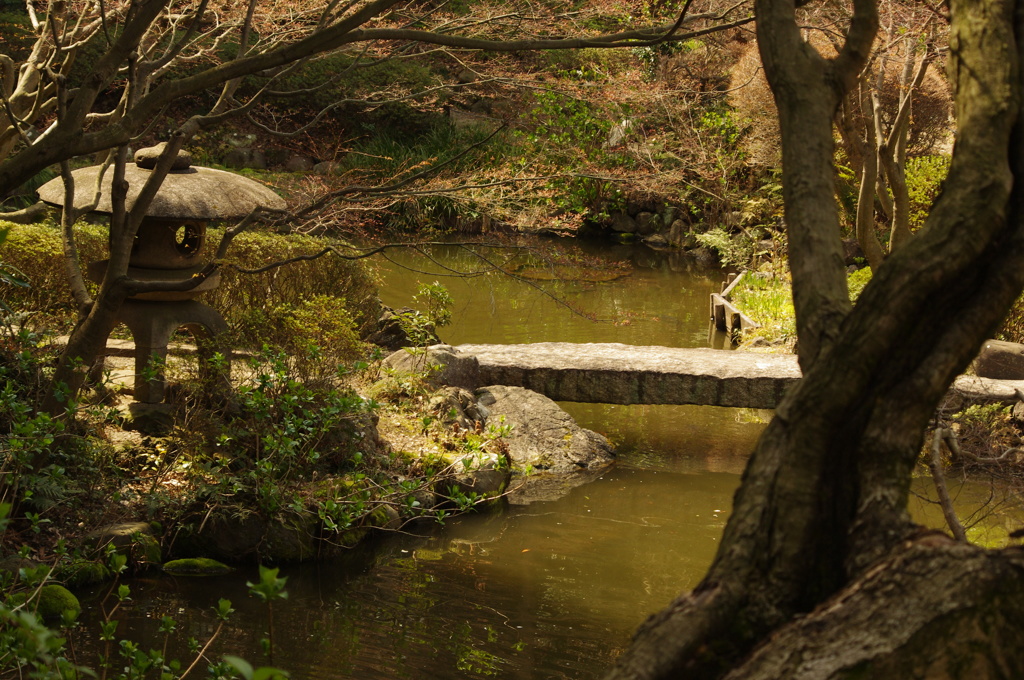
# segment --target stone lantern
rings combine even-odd
[[[139,227],[130,255],[128,276],[141,281],[185,281],[205,268],[206,221],[240,219],[257,208],[284,209],[285,202],[266,186],[236,174],[204,167],[193,167],[188,153],[181,152],[164,180]],[[166,357],[169,339],[178,328],[185,327],[197,340],[216,336],[226,330],[226,323],[220,313],[194,298],[220,285],[220,274],[216,272],[195,288],[181,292],[150,292],[131,297],[122,305],[118,320],[128,326],[135,344],[134,398],[136,402],[159,405],[165,398],[165,381],[160,372],[149,368],[155,356],[161,363]],[[126,165],[125,175],[128,185],[126,208],[130,210],[156,164],[164,144],[136,152],[135,163]],[[92,201],[99,166],[74,170],[76,207]],[[43,201],[59,207],[64,205],[64,183],[58,178],[43,185],[38,192]],[[101,198],[93,212],[104,214],[112,213],[111,190],[112,170],[105,174]],[[109,261],[103,260],[89,264],[87,271],[92,281],[101,281]]]

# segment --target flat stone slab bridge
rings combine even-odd
[[[511,345],[456,345],[460,353],[475,356],[479,363],[479,380],[482,385],[500,384],[525,387],[558,401],[628,404],[692,404],[771,409],[775,407],[787,386],[801,377],[795,355],[771,354],[698,348],[672,348],[656,346],[633,346],[616,343],[591,343],[585,344],[549,342]]]
[[[774,409],[788,386],[800,378],[801,374],[795,355],[701,348],[672,348],[656,346],[634,346],[615,343],[548,343],[508,345],[467,344],[456,346],[460,353],[475,356],[479,363],[479,384],[521,386],[540,393],[556,401],[626,404],[685,404]],[[1015,402],[1017,390],[1024,391],[1024,381],[1001,381],[962,375],[951,390],[963,398]]]

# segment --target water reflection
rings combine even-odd
[[[763,426],[744,411],[704,407],[569,407],[583,420],[638,425],[626,438],[618,465],[554,501],[509,506],[504,512],[450,519],[444,527],[420,526],[410,533],[390,534],[336,561],[283,567],[291,598],[275,605],[276,663],[300,679],[390,678],[598,678],[625,648],[638,623],[699,581],[717,548],[739,479],[737,472]],[[245,581],[258,577],[252,568],[224,578],[194,579],[159,577],[133,581],[132,601],[122,607],[119,633],[158,649],[164,642],[157,629],[161,615],[175,616],[184,634],[204,641],[217,627],[212,608],[220,597],[230,598],[238,612],[209,652],[210,659],[231,652],[258,661],[267,611],[246,594]],[[963,503],[987,500],[988,487],[975,485],[953,490]],[[914,517],[941,527],[941,514],[922,500]],[[85,615],[85,629],[93,637],[98,628],[95,608]],[[914,491],[925,497],[931,490],[930,479],[915,480]],[[700,424],[706,411],[716,412],[718,425]],[[170,651],[179,657],[188,656],[180,640]]]
[[[622,246],[601,251],[601,259],[607,262],[623,261],[627,266],[615,281],[562,280],[534,281],[539,287],[498,274],[469,278],[453,276],[450,270],[479,271],[481,263],[466,251],[450,247],[434,247],[430,254],[444,264],[440,265],[412,251],[399,251],[390,256],[395,262],[382,261],[377,264],[383,282],[380,298],[391,307],[411,306],[419,285],[437,280],[448,287],[454,299],[453,324],[441,330],[441,338],[448,343],[602,342],[679,347],[694,347],[707,345],[709,293],[720,290],[722,273],[703,268],[680,252],[659,253],[642,246]],[[537,250],[554,251],[567,248],[559,240],[526,240]],[[580,266],[575,273],[585,277],[587,268]],[[559,256],[572,257],[578,247]]]
[[[632,405],[561,403],[562,407],[583,426],[600,432],[611,439],[620,449],[618,465],[644,469],[693,473],[710,472],[741,473],[761,431],[771,417],[771,411],[755,409],[739,409],[698,406]]]
[[[504,512],[451,519],[443,529],[424,525],[412,533],[390,535],[336,562],[284,567],[290,598],[275,604],[276,663],[297,678],[588,678],[601,676],[644,618],[696,583],[715,551],[745,457],[763,424],[760,414],[738,410],[677,406],[621,406],[570,404],[565,407],[585,426],[607,433],[621,447],[618,466],[553,501],[509,506]],[[718,272],[704,272],[680,254],[662,255],[643,248],[606,249],[603,256],[632,262],[630,273],[614,282],[554,281],[543,285],[563,301],[600,319],[595,323],[525,283],[497,275],[469,279],[443,276],[445,265],[465,271],[479,265],[466,254],[441,247],[432,254],[445,257],[443,266],[407,253],[399,261],[428,273],[415,274],[391,264],[382,265],[384,302],[393,306],[409,305],[419,283],[442,280],[455,298],[454,323],[441,334],[448,343],[557,341],[702,346],[707,342],[707,295],[720,286]],[[133,599],[121,607],[121,633],[155,648],[164,646],[158,630],[160,616],[175,616],[184,635],[205,641],[218,626],[212,608],[220,597],[230,598],[238,612],[208,651],[212,660],[231,652],[258,662],[268,612],[246,593],[245,581],[257,579],[255,570],[211,579],[153,578],[132,582]],[[86,612],[85,637],[96,634],[99,607]],[[169,649],[177,657],[189,656],[181,639]],[[539,248],[558,248],[558,243],[541,241]]]

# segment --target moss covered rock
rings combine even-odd
[[[37,612],[44,621],[50,621],[59,619],[65,610],[71,610],[77,614],[81,612],[81,606],[77,597],[63,586],[56,584],[49,584],[42,587],[40,591]]]
[[[54,575],[59,580],[71,587],[78,588],[104,582],[111,579],[113,575],[110,569],[104,564],[98,561],[76,561],[69,564],[65,564],[58,567]]]
[[[225,574],[233,571],[233,568],[216,560],[208,558],[185,558],[169,561],[163,565],[163,570],[167,573],[175,575],[212,575]]]
[[[400,528],[402,524],[401,516],[395,508],[389,505],[381,505],[371,512],[368,518],[370,526],[391,530],[396,530]]]
[[[317,539],[320,519],[315,513],[307,512],[270,519],[254,514],[242,516],[226,512],[218,512],[212,514],[204,523],[200,524],[201,530],[186,525],[182,527],[175,541],[175,551],[180,555],[209,555],[216,559],[235,561],[248,560],[276,562],[299,561],[316,557],[319,553]]]

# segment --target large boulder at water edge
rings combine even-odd
[[[215,511],[197,525],[183,526],[176,539],[173,550],[179,555],[188,556],[200,555],[221,561],[263,561],[276,562],[299,561],[315,557],[320,553],[317,538],[319,534],[319,518],[312,513],[292,514],[270,520],[256,513],[243,514],[225,511]]]
[[[1016,343],[994,340],[989,340],[983,346],[973,365],[976,374],[980,377],[1005,380],[1024,380],[1024,345]]]
[[[488,426],[499,426],[504,415],[504,424],[512,426],[510,432],[504,437],[512,463],[516,468],[561,472],[573,472],[604,467],[614,460],[614,448],[604,436],[579,426],[572,417],[549,398],[525,388],[497,385],[477,389],[478,409],[486,410]]]
[[[400,350],[387,357],[383,362],[397,373],[418,374],[422,375],[427,383],[435,387],[443,385],[473,389],[479,385],[479,362],[475,356],[462,353],[449,345],[434,345],[426,348],[408,349]]]
[[[625,212],[620,211],[612,214],[610,218],[610,226],[613,231],[619,233],[634,233],[637,229],[636,221]]]

